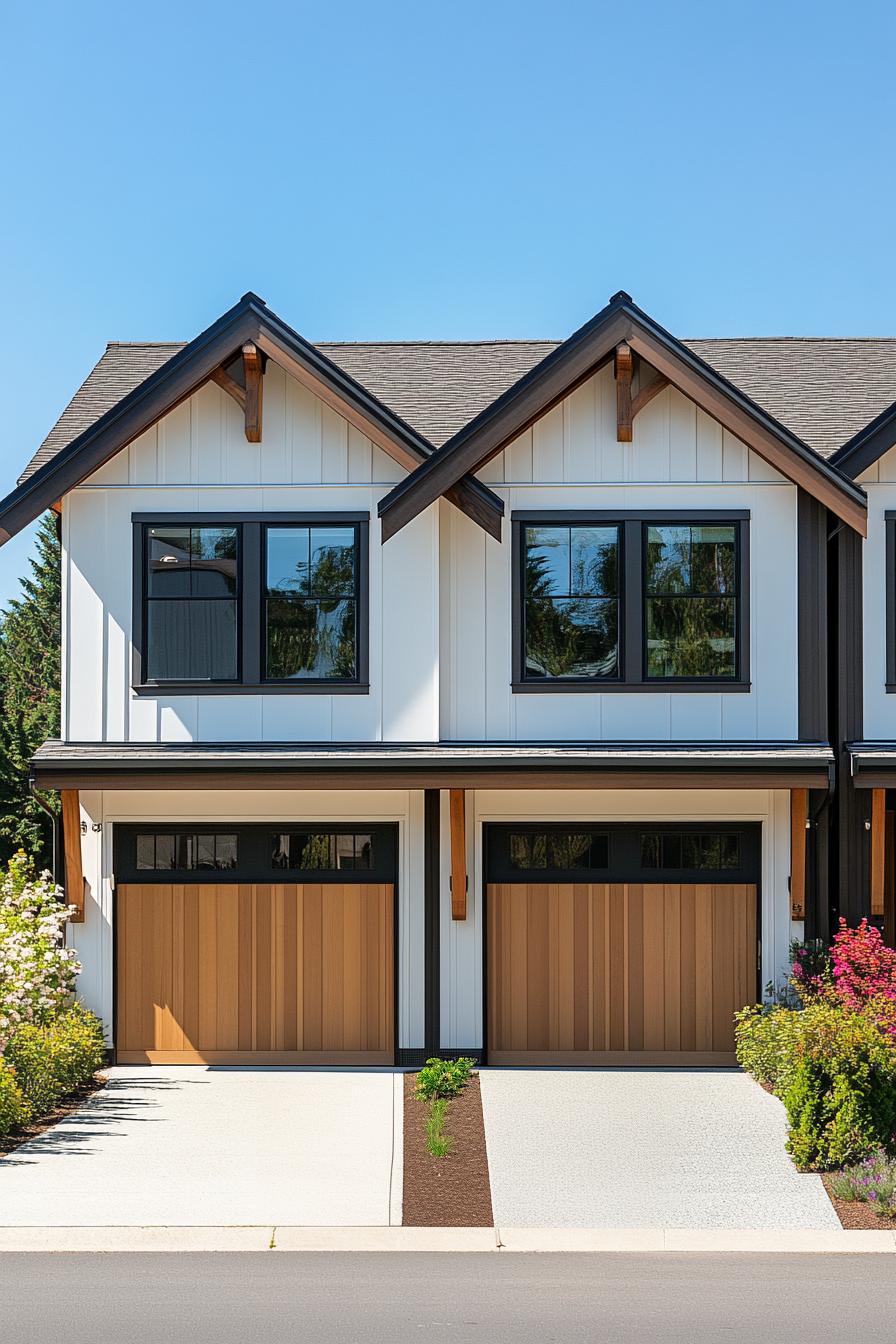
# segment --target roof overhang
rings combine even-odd
[[[858,742],[847,744],[846,748],[850,765],[850,771],[855,787],[868,789],[881,788],[896,788],[896,743],[879,743]]]
[[[617,294],[604,309],[448,441],[379,503],[384,541],[467,474],[479,469],[611,358],[620,342],[626,342],[636,354],[787,478],[808,492],[864,537],[867,524],[867,501],[863,491],[641,310],[624,294]]]
[[[35,786],[44,789],[284,789],[535,788],[651,789],[673,788],[828,788],[834,757],[829,745],[821,743],[672,744],[659,746],[493,743],[457,743],[374,745],[337,744],[297,746],[292,744],[68,744],[49,740],[37,751],[30,765]]]
[[[0,502],[0,546],[6,542],[127,445],[192,394],[238,355],[244,343],[249,341],[327,403],[410,472],[434,454],[434,446],[272,312],[261,299],[250,293],[30,476]],[[504,502],[478,480],[461,477],[446,493],[451,500],[493,536],[500,538]]]
[[[858,478],[863,472],[873,465],[888,451],[896,445],[896,401],[871,421],[836,452],[830,460],[840,472],[852,479]]]

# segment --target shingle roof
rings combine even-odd
[[[780,338],[699,339],[684,343],[825,459],[896,399],[896,338]],[[319,349],[436,446],[442,444],[559,345],[559,341],[494,341],[460,342],[319,343]],[[22,482],[183,347],[181,343],[110,343],[20,477]]]

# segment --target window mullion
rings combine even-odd
[[[256,685],[262,681],[262,634],[265,604],[262,547],[264,529],[260,523],[248,522],[243,524],[240,551],[241,558],[239,584],[239,616],[241,635],[241,681],[245,684]]]
[[[641,521],[629,519],[623,524],[623,569],[624,573],[621,596],[622,604],[623,654],[622,679],[627,683],[640,683],[643,679],[643,665],[644,633],[646,606],[643,589],[643,534]]]

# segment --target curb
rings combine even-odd
[[[140,1252],[244,1252],[248,1251],[331,1252],[625,1253],[632,1254],[676,1253],[727,1254],[754,1253],[810,1254],[865,1253],[896,1254],[896,1232],[857,1230],[596,1229],[482,1228],[220,1226],[215,1227],[159,1226],[133,1227],[0,1227],[0,1252],[89,1253]]]

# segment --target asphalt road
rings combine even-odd
[[[264,1254],[0,1254],[1,1339],[59,1344],[283,1344],[370,1341],[397,1344],[412,1340],[557,1341],[678,1342],[780,1341],[784,1344],[893,1341],[896,1257],[881,1255],[677,1255],[316,1253],[296,1254],[274,1252]]]

